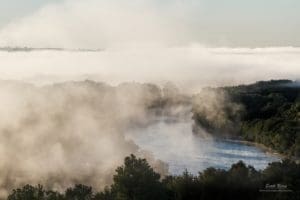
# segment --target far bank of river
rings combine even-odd
[[[262,150],[267,154],[268,154],[279,157],[281,159],[289,159],[293,160],[297,163],[300,163],[300,158],[294,157],[290,157],[284,154],[280,153],[279,153],[271,148],[266,146],[263,144],[249,141],[245,140],[237,139],[218,139],[221,141],[225,141],[239,143],[247,145],[254,146],[261,149]]]
[[[226,141],[230,142],[243,144],[245,145],[254,146],[260,149],[266,153],[272,155],[280,157],[282,159],[288,158],[289,157],[285,155],[277,152],[271,148],[268,147],[260,143],[253,142],[245,140],[237,139],[218,139],[221,141]],[[216,140],[218,140],[217,138]]]

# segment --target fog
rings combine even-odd
[[[61,190],[71,186],[76,183],[88,184],[100,189],[111,183],[115,168],[121,165],[124,158],[132,153],[142,157],[146,157],[155,170],[165,176],[168,172],[168,165],[154,158],[151,153],[144,151],[131,141],[125,139],[124,132],[133,126],[144,126],[150,123],[153,118],[154,114],[148,111],[148,106],[152,105],[161,95],[160,89],[152,85],[130,84],[123,84],[117,87],[112,87],[104,84],[89,81],[81,82],[72,82],[39,87],[21,82],[9,81],[0,81],[0,88],[0,157],[1,161],[0,168],[0,197],[5,197],[10,190],[25,184],[42,184],[49,188]]]
[[[147,0],[140,1],[68,0],[61,3],[47,5],[34,13],[23,18],[16,20],[1,28],[0,35],[0,56],[0,121],[0,198],[6,196],[11,189],[26,184],[42,184],[52,189],[62,190],[76,183],[88,184],[100,189],[111,183],[114,169],[122,163],[124,157],[132,153],[147,158],[152,166],[163,175],[169,174],[168,165],[161,161],[127,138],[125,134],[134,128],[143,128],[154,122],[157,116],[178,117],[188,121],[177,129],[191,125],[191,121],[189,95],[197,93],[207,86],[219,86],[251,83],[259,80],[280,79],[290,79],[295,80],[300,78],[300,48],[292,47],[241,48],[221,47],[214,47],[200,42],[197,37],[202,27],[195,28],[197,24],[194,20],[198,10],[193,7],[197,1],[167,1],[163,3]],[[221,103],[229,99],[221,94],[201,93],[205,94],[194,102],[196,108],[207,114],[207,119],[221,124],[228,123]],[[178,150],[190,146],[193,153],[196,146],[189,145],[194,138],[191,134]],[[169,137],[172,144],[176,144],[181,141],[182,131]],[[21,48],[12,50],[4,47],[25,47],[34,48],[29,51]],[[198,127],[198,134],[209,138],[205,131]],[[240,109],[239,105],[232,105],[232,113]],[[35,48],[63,48],[59,49],[33,49]],[[162,125],[163,130],[170,127]],[[134,134],[143,134],[142,131]]]
[[[273,46],[261,48],[241,48],[223,47],[212,46],[208,43],[203,43],[201,39],[201,33],[206,32],[207,27],[214,29],[215,24],[203,24],[201,20],[206,14],[205,3],[201,1],[186,1],[174,0],[170,1],[144,0],[139,1],[123,0],[68,0],[46,5],[27,16],[12,21],[0,29],[0,47],[58,48],[68,49],[64,51],[9,51],[0,51],[0,79],[13,79],[40,84],[44,84],[69,80],[82,80],[89,79],[106,82],[113,85],[128,81],[147,82],[162,84],[171,81],[184,91],[191,92],[196,92],[204,86],[232,85],[270,79],[300,79],[300,49],[296,47]],[[257,39],[249,31],[248,37],[253,40]],[[77,51],[81,49],[100,50],[98,51]],[[222,27],[226,30],[233,27]]]
[[[151,47],[139,46],[110,49],[95,52],[75,51],[44,51],[14,52],[0,51],[0,62],[1,66],[6,66],[0,68],[0,78],[21,80],[38,84],[44,84],[69,80],[83,80],[88,79],[106,82],[113,85],[128,81],[147,82],[162,84],[169,82],[175,83],[182,91],[191,92],[197,92],[204,86],[211,86],[230,85],[254,82],[258,80],[281,79],[299,79],[300,75],[300,49],[291,47],[251,49],[247,48],[210,48],[197,45],[185,47],[173,47],[153,46]]]

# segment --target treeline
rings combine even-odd
[[[226,123],[216,125],[211,119],[207,118],[207,113],[203,113],[201,110],[193,109],[195,122],[206,129],[213,134],[225,132],[233,137],[263,144],[279,152],[292,157],[300,157],[300,86],[299,82],[287,80],[274,80],[270,81],[262,81],[249,85],[243,85],[231,87],[215,88],[209,89],[218,93],[223,92],[226,96],[225,100],[220,102],[223,114],[227,120]],[[219,108],[219,105],[214,105],[215,109]]]
[[[228,170],[209,168],[200,173],[196,176],[192,175],[186,171],[180,176],[172,176],[162,177],[152,169],[145,159],[137,158],[133,155],[124,159],[124,165],[117,168],[113,179],[113,183],[110,187],[106,187],[103,191],[99,192],[94,191],[92,187],[84,185],[78,184],[73,187],[66,189],[64,193],[46,189],[40,185],[36,186],[26,185],[21,188],[13,190],[9,195],[7,200],[197,200],[239,199],[247,199],[251,200],[260,199],[284,199],[291,200],[300,198],[300,165],[292,161],[286,160],[279,162],[270,163],[268,167],[262,171],[257,171],[251,166],[247,166],[241,161],[235,164]],[[261,190],[269,189],[265,186],[272,187],[277,184],[281,184],[281,191],[273,188],[274,192],[264,192]]]

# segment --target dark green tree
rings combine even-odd
[[[44,189],[42,188],[44,187],[40,185],[36,186],[26,185],[21,188],[17,189],[14,189],[10,195],[9,195],[7,199],[10,200],[41,200],[46,199],[46,193]]]
[[[106,187],[104,190],[104,191],[97,193],[95,195],[93,199],[94,200],[115,200],[115,196],[111,190],[109,189],[111,188]]]
[[[81,184],[77,184],[72,188],[68,188],[65,192],[65,199],[68,200],[92,200],[93,196],[92,187],[86,186]]]
[[[114,182],[111,189],[115,196],[115,200],[154,200],[165,199],[165,190],[160,180],[160,175],[153,170],[145,159],[137,158],[133,155],[125,158],[124,165],[116,169],[116,174],[113,178]]]

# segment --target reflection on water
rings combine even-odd
[[[134,129],[127,133],[127,138],[132,140],[144,150],[152,152],[155,157],[169,164],[170,173],[175,174],[181,174],[186,169],[191,173],[195,174],[209,167],[213,167],[227,169],[234,163],[238,162],[240,160],[244,161],[247,165],[251,165],[258,169],[262,169],[266,167],[269,162],[276,161],[280,159],[274,155],[268,154],[255,146],[251,146],[241,143],[230,141],[217,141],[210,138],[204,138],[197,136],[192,133],[192,121],[180,121],[169,123],[165,120],[162,119],[151,125],[145,128]]]

